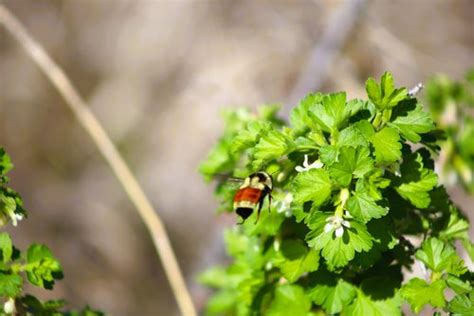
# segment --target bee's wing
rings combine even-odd
[[[241,183],[245,180],[243,178],[235,177],[231,176],[227,174],[215,174],[214,173],[213,178],[219,182],[239,183]]]

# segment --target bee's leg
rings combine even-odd
[[[272,195],[270,193],[268,196],[268,203],[269,201],[268,206],[268,211],[271,212]]]
[[[259,202],[258,207],[257,214],[257,218],[255,222],[255,224],[258,222],[260,214],[263,204],[264,200],[263,199]]]

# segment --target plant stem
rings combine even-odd
[[[45,74],[63,97],[78,121],[88,133],[110,166],[125,190],[145,224],[151,236],[181,312],[184,316],[192,316],[197,315],[190,295],[179,267],[169,239],[162,221],[147,198],[131,171],[101,125],[64,72],[49,56],[45,51],[32,37],[21,23],[7,8],[0,4],[0,22],[24,48],[37,65]]]

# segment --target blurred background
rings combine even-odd
[[[204,304],[207,292],[195,282],[196,275],[211,264],[226,262],[221,231],[235,222],[233,215],[216,217],[212,185],[205,184],[197,172],[198,165],[223,130],[218,112],[225,107],[240,106],[254,107],[263,103],[279,103],[289,106],[310,90],[346,90],[351,98],[365,95],[364,82],[369,75],[378,77],[386,70],[393,72],[397,85],[411,87],[440,71],[458,79],[474,62],[474,1],[459,1],[359,1],[322,0],[318,1],[233,1],[7,0],[2,2],[16,15],[66,72],[116,143],[165,222],[179,261],[198,307]],[[34,241],[48,244],[63,264],[65,276],[52,293],[39,292],[42,298],[64,297],[75,309],[87,304],[113,315],[178,315],[178,310],[161,266],[145,228],[118,182],[84,131],[79,126],[59,95],[17,43],[0,26],[0,143],[12,157],[16,167],[10,175],[12,187],[21,193],[31,215],[13,233],[17,246],[23,248]],[[449,188],[454,200],[470,213],[474,200],[457,188]],[[332,26],[340,41],[331,44],[326,35]],[[307,73],[312,62],[320,72]]]

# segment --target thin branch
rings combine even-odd
[[[0,4],[0,22],[24,48],[37,65],[45,74],[63,97],[79,122],[89,134],[119,180],[145,224],[151,236],[182,314],[186,316],[192,316],[196,315],[194,306],[178,264],[163,223],[159,217],[124,160],[96,118],[64,72],[49,56],[45,51],[32,37],[21,23],[7,8]]]
[[[350,0],[343,3],[331,17],[329,21],[326,29],[320,40],[311,53],[302,73],[296,83],[290,94],[289,101],[282,110],[282,115],[287,115],[291,106],[305,95],[311,91],[318,90],[324,82],[328,70],[357,21],[363,12],[367,0]]]

